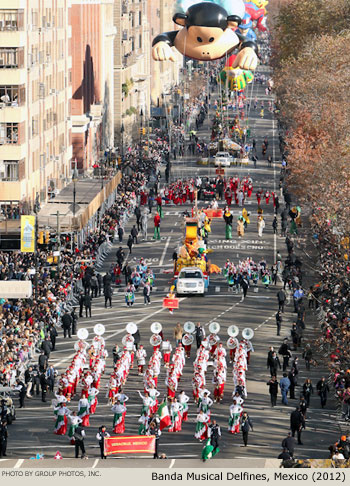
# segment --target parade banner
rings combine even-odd
[[[178,309],[179,307],[179,299],[175,298],[164,298],[163,301],[163,306],[164,308],[173,309]]]
[[[105,455],[107,456],[115,454],[142,453],[147,453],[154,454],[155,450],[155,436],[112,436],[104,439],[104,445]]]
[[[35,216],[23,215],[21,217],[21,252],[35,252]]]

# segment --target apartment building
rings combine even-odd
[[[113,24],[113,16],[114,0],[71,0],[72,4],[70,19],[72,27],[72,129],[73,161],[77,163],[77,167],[81,172],[89,169],[98,161],[104,149],[113,146],[113,95],[113,43],[116,30]]]
[[[71,140],[70,101],[72,96],[71,77],[72,62],[71,53],[71,28],[68,22],[69,0],[1,0],[0,5],[0,202],[21,202],[31,208],[38,195],[43,202],[65,185],[71,174],[72,144]]]
[[[114,24],[117,30],[114,42],[114,124],[115,144],[120,146],[122,137],[126,145],[138,136],[138,130],[150,115],[150,68],[151,52],[149,26],[147,18],[147,0],[114,0]]]
[[[154,61],[151,56],[151,103],[153,107],[158,107],[164,105],[164,93],[170,93],[175,85],[179,84],[180,71],[183,63],[183,56],[174,49],[175,62],[170,61],[164,62]],[[174,1],[170,0],[150,0],[148,3],[148,17],[150,25],[150,43],[160,33],[179,29],[173,22],[172,19],[174,11]]]

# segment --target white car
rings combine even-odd
[[[229,152],[217,152],[215,156],[215,166],[218,167],[218,166],[225,167],[230,167],[230,166],[233,161],[233,159]]]
[[[178,295],[187,294],[197,294],[204,295],[205,289],[205,279],[201,269],[196,267],[189,267],[187,268],[183,268],[180,272],[177,281],[176,289]]]

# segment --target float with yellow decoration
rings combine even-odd
[[[185,236],[182,247],[180,247],[177,260],[175,264],[174,275],[175,283],[177,294],[198,294],[203,295],[209,286],[209,281],[210,265],[207,259],[207,251],[206,246],[203,240],[198,237],[198,218],[185,218]],[[210,222],[208,218],[205,223],[206,229],[210,231]]]

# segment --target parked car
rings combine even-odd
[[[229,152],[217,152],[214,158],[215,159],[215,163],[214,161],[216,167],[230,167],[230,166],[233,161],[233,159]]]

